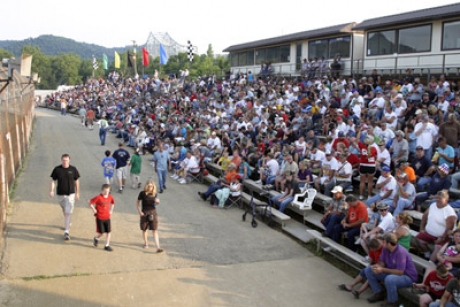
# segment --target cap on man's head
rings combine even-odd
[[[343,187],[338,185],[339,186],[335,186],[331,192],[331,193],[335,193],[334,194],[338,192],[341,193],[343,193]]]
[[[345,135],[343,131],[339,131],[338,133],[338,137],[344,137]]]
[[[325,155],[331,155],[332,154],[331,151],[327,150],[325,153]]]
[[[415,115],[421,114],[424,112],[420,109],[417,109],[415,113]]]
[[[384,164],[381,168],[381,171],[384,172],[390,172],[391,170],[389,166],[385,165]]]
[[[448,165],[445,163],[442,164],[437,168],[441,171],[446,174],[449,174],[450,169]]]
[[[383,202],[379,202],[376,207],[379,210],[384,210],[389,208],[388,204]]]

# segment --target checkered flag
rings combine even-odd
[[[190,41],[186,42],[188,43],[188,47],[187,45],[188,51],[188,57],[189,61],[191,61],[192,62],[194,57],[193,50],[193,46]]]
[[[93,70],[97,70],[98,68],[98,63],[94,55],[93,56],[92,62]]]

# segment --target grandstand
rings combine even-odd
[[[167,32],[158,32],[154,33],[150,32],[150,33],[145,44],[146,49],[153,58],[160,57],[160,43],[164,47],[166,51],[169,56],[173,55],[177,55],[181,52],[188,52],[188,46],[185,44],[183,45],[174,40]],[[194,46],[194,53],[198,53],[198,50],[196,46]]]

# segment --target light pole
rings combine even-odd
[[[134,71],[134,75],[137,79],[138,74],[137,71],[137,62],[136,58],[137,48],[136,50],[137,46],[137,45],[135,40],[132,40],[133,44],[133,59],[134,61],[133,65]]]

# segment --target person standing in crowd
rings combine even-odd
[[[87,126],[89,130],[93,130],[93,126],[95,117],[95,114],[92,108],[89,108],[87,112],[86,111]]]
[[[119,193],[122,193],[126,181],[127,175],[127,170],[126,168],[130,160],[130,153],[123,148],[123,144],[121,141],[118,145],[119,149],[115,150],[112,156],[116,161],[116,173],[118,184],[118,189]]]
[[[160,189],[159,193],[163,193],[164,190],[166,190],[166,181],[168,169],[171,170],[171,163],[169,153],[165,150],[164,145],[163,143],[160,143],[158,149],[154,154],[152,159],[154,168],[157,174],[159,182],[159,187]]]
[[[135,147],[133,154],[130,159],[129,163],[130,167],[130,171],[131,187],[133,189],[137,189],[141,187],[141,180],[140,176],[141,170],[142,160],[140,156],[139,155],[139,150]]]
[[[51,174],[50,194],[49,192],[50,198],[54,197],[55,191],[55,182],[57,182],[57,187],[56,192],[60,206],[61,206],[64,217],[64,240],[70,240],[70,235],[71,215],[73,212],[75,200],[79,200],[80,185],[79,181],[80,175],[76,167],[70,165],[70,154],[63,154],[61,157],[61,165],[55,167]]]
[[[80,107],[78,111],[79,116],[81,120],[81,124],[85,127],[86,117],[87,112],[85,107]]]
[[[398,301],[398,288],[411,287],[413,283],[417,282],[418,274],[411,256],[407,250],[398,244],[398,239],[395,233],[388,233],[384,235],[384,247],[378,263],[374,265],[366,267],[365,271],[366,277],[374,294],[373,296],[367,299],[369,303],[374,303],[385,299],[382,284],[384,284],[387,294],[387,304],[383,306],[399,306]]]
[[[106,232],[106,244],[104,250],[111,252],[114,249],[110,246],[111,232],[111,218],[113,211],[115,203],[113,198],[110,194],[110,184],[103,184],[101,188],[101,193],[90,200],[89,204],[96,218],[96,235],[93,239],[93,245],[97,248],[100,239]]]
[[[110,150],[106,150],[105,153],[105,158],[102,160],[101,165],[103,168],[103,173],[107,184],[111,184],[113,180],[113,176],[115,172],[116,166],[116,160],[112,157],[110,156],[111,154]]]
[[[105,116],[104,114],[99,122],[100,129],[99,130],[99,136],[101,143],[102,146],[106,145],[105,144],[106,137],[107,133],[107,130],[109,126]]]
[[[148,242],[148,235],[147,230],[152,230],[154,242],[158,254],[164,250],[160,247],[158,229],[158,220],[156,208],[161,202],[157,196],[157,189],[152,179],[149,179],[146,183],[143,190],[139,193],[136,204],[138,212],[140,216],[140,228],[142,232],[144,241],[144,245],[143,247],[147,249],[149,247]]]

